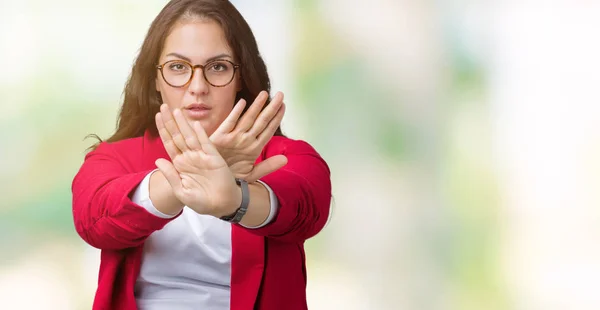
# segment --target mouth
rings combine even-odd
[[[203,104],[193,103],[195,104],[191,104],[185,107],[186,110],[197,111],[209,110],[211,109],[208,105],[204,104]]]
[[[199,104],[195,103],[187,106],[184,109],[187,115],[190,119],[199,120],[204,118],[208,116],[211,109],[212,108],[205,104]]]

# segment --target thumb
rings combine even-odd
[[[178,172],[172,163],[166,159],[160,158],[155,161],[155,164],[159,170],[164,176],[167,181],[168,181],[177,197],[179,197],[178,193],[182,193],[183,191],[182,182]]]
[[[286,155],[275,155],[263,161],[256,165],[252,171],[246,179],[246,181],[250,183],[255,181],[281,168],[286,165],[288,161]]]

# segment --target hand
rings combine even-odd
[[[242,200],[240,188],[236,184],[234,177],[226,162],[209,139],[199,122],[194,122],[191,127],[180,110],[176,109],[172,115],[166,104],[163,104],[156,116],[156,123],[161,139],[172,162],[165,159],[157,159],[156,164],[171,186],[174,194],[183,204],[200,214],[207,214],[219,217],[233,213],[239,206]]]
[[[282,93],[278,92],[266,108],[261,112],[268,98],[268,92],[262,91],[257,97],[254,102],[240,120],[240,117],[246,105],[245,99],[240,100],[235,106],[230,114],[210,137],[210,139],[227,163],[229,167],[236,177],[252,182],[284,166],[287,162],[287,158],[283,155],[276,155],[265,160],[255,166],[256,160],[264,147],[271,138],[281,123],[285,112],[285,106]]]

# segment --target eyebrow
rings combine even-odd
[[[210,62],[217,59],[228,58],[229,58],[233,59],[234,58],[230,55],[226,53],[222,53],[222,54],[217,55],[210,58],[206,60],[206,63]],[[166,55],[167,57],[169,56],[173,56],[184,60],[191,63],[192,62],[190,58],[174,52],[173,52]]]

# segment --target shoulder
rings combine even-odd
[[[265,146],[264,151],[265,155],[276,154],[311,154],[318,155],[318,154],[314,147],[307,142],[303,140],[297,140],[282,136],[273,136],[270,140]]]
[[[143,136],[124,139],[114,142],[102,142],[93,152],[89,153],[86,159],[91,156],[100,155],[95,158],[117,162],[129,171],[137,171],[151,169],[155,168],[155,161],[159,158],[169,158],[165,150],[160,137],[155,136],[147,131]]]
[[[281,136],[273,136],[264,148],[261,157],[262,161],[276,155],[284,155],[288,158],[288,163],[286,166],[290,169],[290,167],[302,167],[306,168],[306,166],[317,167],[321,167],[329,171],[328,163],[324,159],[311,144],[303,140],[297,140]]]
[[[101,142],[96,149],[88,153],[85,157],[84,164],[86,162],[99,164],[112,166],[115,165],[119,166],[128,171],[133,171],[138,170],[138,166],[140,165],[141,154],[143,153],[144,145],[144,137],[135,137],[113,142]]]
[[[121,155],[125,156],[132,153],[130,151],[139,149],[140,150],[142,149],[144,144],[144,137],[136,137],[134,138],[130,138],[114,142],[101,142],[96,149],[89,153],[88,156],[94,154],[102,153],[101,154]]]

